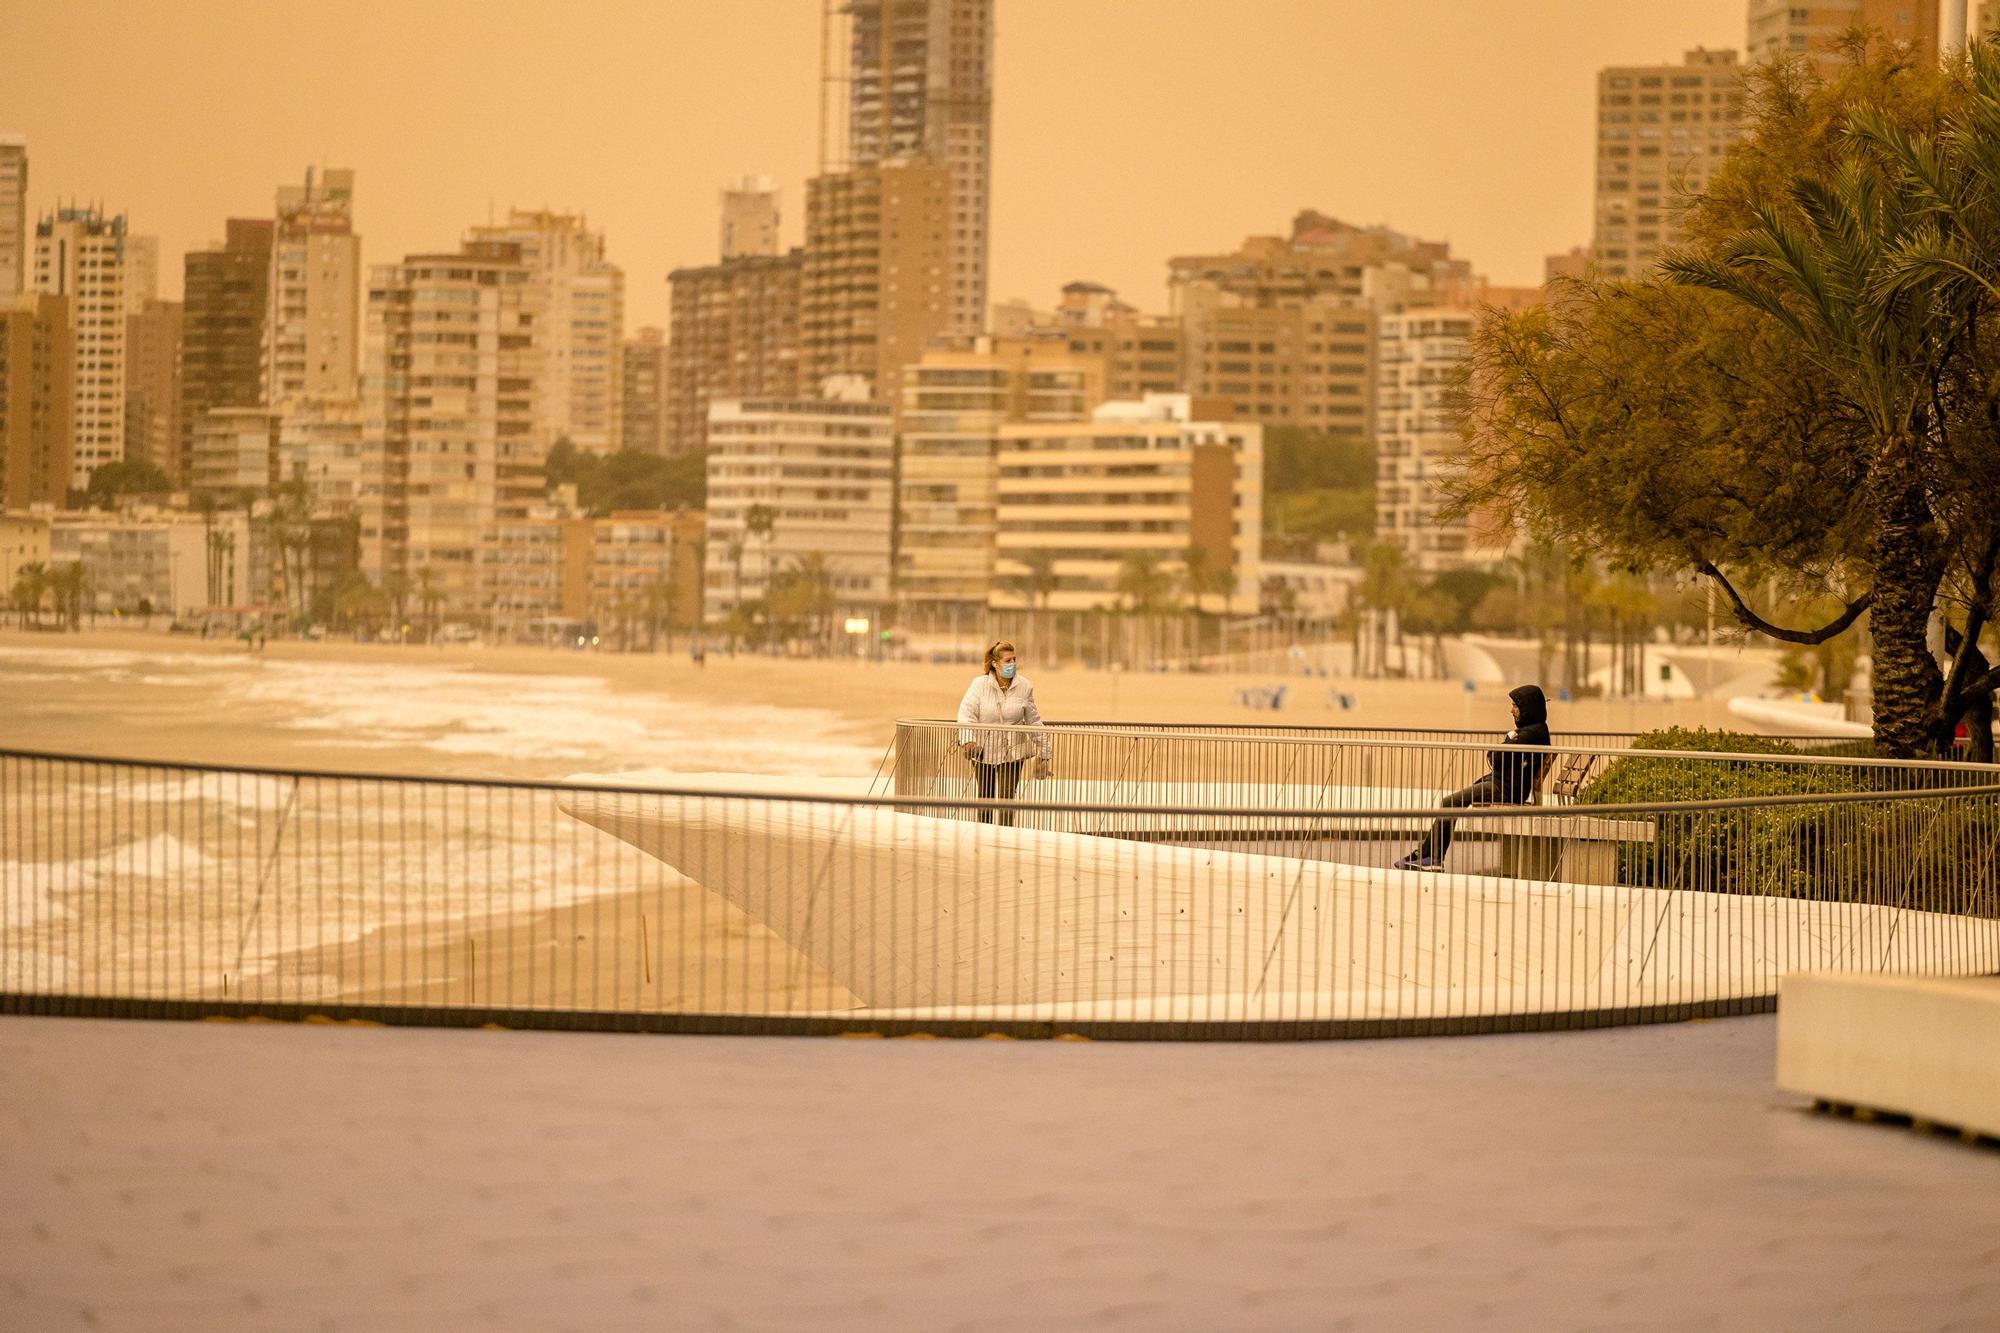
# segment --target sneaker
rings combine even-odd
[[[1416,853],[1412,853],[1399,859],[1393,863],[1393,868],[1406,870],[1433,871],[1441,870],[1444,864],[1441,858],[1436,857],[1422,856]]]

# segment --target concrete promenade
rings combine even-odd
[[[0,1330],[910,1329],[2000,1329],[2000,1152],[1812,1114],[1773,1087],[1774,1020],[1762,1017],[1571,1034],[1265,1046],[701,1038],[0,1019]]]

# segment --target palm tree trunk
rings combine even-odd
[[[1949,747],[1950,736],[1939,737],[1942,676],[1928,641],[1929,624],[1944,566],[1931,529],[1931,518],[1920,482],[1912,477],[1896,490],[1875,533],[1873,558],[1874,598],[1869,612],[1873,654],[1874,739],[1884,752],[1892,756],[1909,757]],[[1892,442],[1891,451],[1909,452]]]

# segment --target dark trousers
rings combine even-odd
[[[1496,804],[1502,801],[1494,775],[1488,773],[1469,786],[1447,796],[1440,801],[1440,806],[1446,808],[1463,808],[1475,805]],[[1441,818],[1434,822],[1421,841],[1415,854],[1420,857],[1443,858],[1452,840],[1454,821],[1448,818]]]
[[[974,762],[979,798],[984,799],[1012,800],[1017,789],[1024,760],[1017,760],[1009,763],[990,764],[980,761]],[[999,824],[1010,827],[1015,823],[1012,811],[1002,811],[999,815]],[[993,822],[995,811],[981,810],[980,822]]]

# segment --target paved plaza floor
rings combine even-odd
[[[1762,1017],[1568,1034],[1278,1045],[717,1038],[0,1019],[0,1330],[910,1329],[2000,1329],[2000,1151],[1816,1115],[1772,1086],[1774,1020]]]

